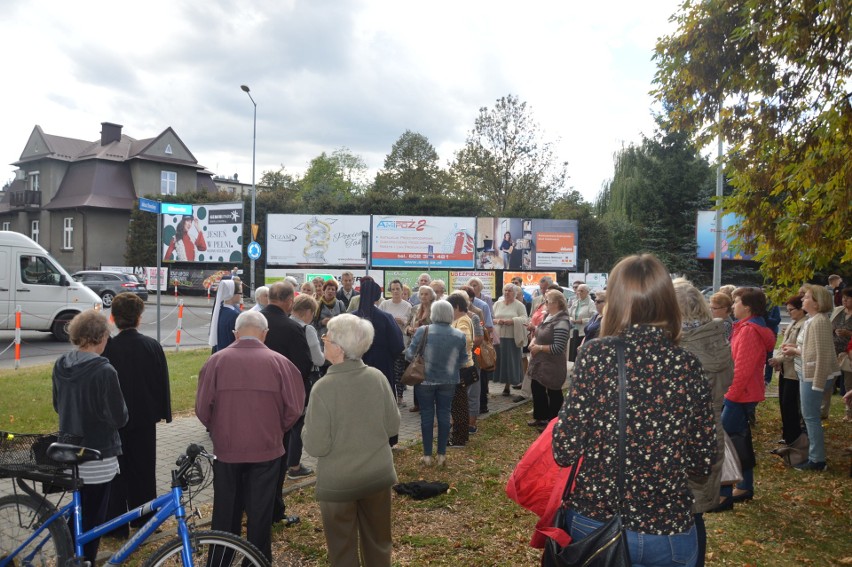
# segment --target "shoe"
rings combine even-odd
[[[426,466],[431,466],[432,464],[432,460],[431,456],[422,456],[420,459],[421,463]]]
[[[732,503],[740,503],[752,500],[754,495],[754,490],[741,490],[734,487],[734,492],[731,499]]]
[[[528,399],[523,396],[520,395],[513,397],[511,401],[514,403],[519,403],[524,402]]]
[[[815,462],[808,460],[803,463],[793,466],[794,469],[800,471],[811,471],[822,472],[826,470],[827,466],[826,462]]]
[[[294,480],[309,476],[314,474],[314,470],[308,467],[306,467],[300,464],[297,469],[288,469],[287,474],[288,479]]]
[[[522,385],[520,384],[516,385],[512,385],[511,388],[515,390],[519,390],[522,389]]]
[[[446,455],[444,455],[438,454],[437,456],[436,465],[439,467],[444,467],[446,463]]]
[[[527,421],[527,425],[533,427],[545,427],[550,423],[546,420],[533,420],[528,422]]]
[[[706,513],[718,513],[733,510],[734,504],[733,499],[729,498],[722,498],[717,506],[711,509],[706,511]]]
[[[285,527],[288,527],[300,523],[300,516],[285,516],[287,515],[277,518],[273,518],[273,523],[283,523]]]
[[[782,438],[778,440],[777,439],[776,444],[781,445],[787,445],[787,443],[785,439]]]
[[[417,406],[412,406],[414,407],[409,408],[409,412],[419,412],[420,410],[421,409]]]
[[[448,442],[447,447],[450,448],[464,448],[466,444],[462,443]]]
[[[480,408],[479,413],[480,414],[486,414],[490,413],[488,408],[487,407],[485,408]]]
[[[477,433],[478,430],[476,426],[469,426],[469,434],[473,434]]]
[[[502,396],[507,397],[508,397],[511,395],[509,390],[507,389],[502,391]]]
[[[400,399],[397,403],[399,409],[400,408],[404,408],[408,407],[408,403]]]

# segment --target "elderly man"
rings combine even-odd
[[[266,285],[256,288],[254,296],[256,303],[252,308],[251,311],[260,311],[268,305],[268,299],[269,289]]]
[[[240,535],[243,511],[247,516],[247,537],[271,562],[271,531],[276,483],[280,470],[284,448],[281,439],[303,412],[305,394],[300,372],[288,359],[263,345],[268,329],[267,321],[261,313],[246,311],[237,318],[235,330],[236,341],[211,356],[201,369],[195,409],[197,417],[209,430],[217,458],[214,464],[214,495],[212,528]]]
[[[355,290],[353,286],[354,282],[354,274],[350,271],[344,271],[341,275],[341,281],[342,287],[337,291],[336,298],[340,300],[344,303],[344,307],[348,310],[350,302],[353,298],[359,295],[359,292]]]
[[[549,288],[553,283],[553,279],[549,276],[543,276],[539,281],[539,289],[534,292],[532,300],[531,312],[535,312],[545,299],[545,295]]]
[[[427,273],[422,273],[418,278],[417,285],[415,289],[415,293],[413,293],[410,299],[410,303],[414,306],[418,306],[420,303],[419,297],[416,290],[423,286],[428,286],[431,284],[432,280],[431,276]]]
[[[446,285],[444,281],[439,279],[430,281],[432,282],[429,285],[434,291],[436,295],[436,301],[441,300],[445,298],[446,290]]]

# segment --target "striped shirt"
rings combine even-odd
[[[101,460],[88,461],[79,465],[79,474],[81,479],[88,485],[97,484],[103,484],[111,481],[120,471],[117,457],[114,456],[105,458]]]

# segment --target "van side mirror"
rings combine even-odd
[[[60,274],[59,279],[59,285],[62,286],[70,286],[70,282],[69,282],[64,274]]]

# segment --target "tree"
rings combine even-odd
[[[339,211],[352,197],[363,193],[365,187],[364,176],[366,166],[362,158],[353,154],[347,148],[340,148],[329,155],[323,152],[311,161],[309,166],[303,177],[299,180],[300,190],[300,210],[307,213],[312,212],[334,213]]]
[[[477,196],[481,204],[481,215],[516,216],[539,213],[548,209],[551,202],[561,194],[567,177],[567,163],[557,163],[552,143],[542,141],[540,131],[525,103],[514,96],[508,95],[497,100],[493,109],[482,107],[463,148],[456,155],[450,170],[458,180],[460,190]]]
[[[688,132],[700,146],[720,134],[729,145],[724,161],[734,192],[721,203],[724,209],[742,217],[738,232],[747,251],[755,251],[763,274],[780,286],[793,287],[839,258],[843,262],[852,262],[852,240],[849,229],[852,198],[852,108],[849,89],[852,82],[852,6],[848,0],[784,0],[720,0],[705,2],[686,2],[674,19],[679,29],[658,42],[655,55],[658,66],[655,95],[665,106],[670,127]]]
[[[406,130],[393,145],[391,151],[385,158],[384,169],[377,174],[373,189],[378,193],[400,199],[410,194],[419,197],[443,193],[448,184],[447,173],[441,170],[438,164],[439,156],[427,137],[419,133]]]

